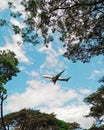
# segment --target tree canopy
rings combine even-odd
[[[63,41],[65,48],[66,46],[66,51],[64,55],[66,57],[74,62],[76,62],[76,60],[79,60],[83,62],[89,62],[91,57],[99,55],[104,55],[104,1],[102,0],[50,0],[22,0],[21,4],[24,8],[24,11],[18,12],[13,13],[12,11],[11,16],[15,18],[21,17],[25,12],[25,16],[22,20],[21,19],[22,23],[26,24],[25,28],[21,28],[15,25],[12,25],[13,29],[17,35],[19,32],[22,36],[24,42],[30,42],[34,44],[35,44],[39,43],[37,39],[40,34],[43,39],[44,39],[44,43],[46,43],[46,44],[54,39],[53,34],[56,32],[60,32],[61,36],[60,35],[60,40]],[[14,7],[13,3],[9,2],[9,7],[13,9]],[[6,25],[5,19],[4,21],[0,21],[2,25]]]
[[[8,81],[12,79],[13,76],[16,76],[19,71],[18,66],[19,63],[17,58],[16,57],[15,53],[9,50],[3,50],[5,51],[0,51],[0,83],[4,84],[8,82]]]
[[[102,85],[96,90],[98,91],[94,92],[84,99],[84,100],[87,104],[91,105],[89,114],[84,117],[93,117],[96,121],[97,122],[93,122],[95,123],[91,126],[92,127],[87,130],[103,130],[104,128],[104,85]],[[104,83],[104,77],[103,77],[98,81]]]
[[[94,117],[96,120],[98,124],[99,122],[100,126],[103,121],[104,123],[104,85],[103,85],[99,88],[98,89],[98,90],[90,95],[83,100],[86,102],[86,103],[91,105],[90,112],[86,117],[91,116],[89,117]]]
[[[6,130],[5,123],[3,116],[3,103],[4,101],[7,97],[7,90],[4,86],[4,84],[5,84],[10,80],[11,80],[13,76],[16,76],[19,71],[18,67],[18,63],[19,63],[17,58],[14,56],[16,56],[15,53],[9,50],[3,50],[5,51],[0,51],[0,111],[1,119],[1,123],[0,125],[2,125],[3,129]]]
[[[79,125],[77,123],[73,123],[71,124],[70,122],[70,126],[68,123],[61,120],[57,119],[53,113],[49,114],[43,113],[38,110],[27,109],[23,109],[17,112],[11,113],[7,115],[5,115],[5,118],[4,116],[6,126],[8,129],[8,130],[12,128],[12,129],[17,130],[15,129],[22,130],[40,130],[38,129],[45,130],[50,130],[48,129],[57,130],[70,130],[69,125],[71,128],[71,125],[75,127],[72,128],[76,129],[74,128],[78,128]]]
[[[104,129],[104,125],[103,125],[99,127],[94,126],[87,130],[103,130]]]

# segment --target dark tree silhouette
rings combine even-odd
[[[91,104],[92,105],[90,109],[90,113],[85,117],[94,117],[96,120],[96,122],[102,124],[100,123],[104,122],[104,85],[103,85],[99,88],[97,88],[99,89],[95,92],[91,94],[83,100],[88,104]]]
[[[8,128],[8,130],[12,129],[10,128],[17,130],[15,129],[22,130],[41,130],[39,129],[44,130],[70,130],[70,128],[73,128],[74,129],[79,127],[77,126],[81,127],[76,123],[68,123],[64,121],[57,119],[53,113],[49,114],[43,113],[37,110],[27,109],[23,109],[17,112],[11,113],[7,115],[5,115],[4,120],[5,118],[6,125]]]
[[[60,40],[64,42],[64,46],[67,48],[65,54],[63,55],[74,62],[78,60],[82,61],[83,62],[89,62],[91,57],[99,55],[104,55],[104,1],[102,0],[49,0],[51,1],[43,0],[31,0],[25,1],[27,0],[22,0],[21,4],[24,8],[24,11],[14,13],[14,12],[11,13],[11,17],[17,18],[22,16],[23,13],[26,13],[25,17],[21,22],[25,24],[26,24],[25,28],[20,28],[16,25],[12,25],[13,30],[16,34],[20,33],[22,37],[24,42],[29,42],[35,44],[36,44],[40,41],[37,40],[38,36],[38,33],[44,39],[44,43],[48,43],[48,42],[53,40],[55,38],[51,35],[59,31],[61,35]],[[1,20],[1,24],[2,26],[7,25],[6,21],[5,20]],[[11,8],[15,8],[13,4],[14,3],[9,2],[9,7]]]
[[[1,124],[4,130],[6,130],[5,122],[3,116],[3,102],[6,100],[7,96],[7,91],[5,87],[4,88],[4,84],[5,84],[10,80],[11,80],[13,76],[16,76],[19,71],[18,67],[17,67],[19,62],[18,61],[16,57],[15,59],[15,53],[11,51],[7,50],[8,51],[0,51],[0,108],[1,120]]]

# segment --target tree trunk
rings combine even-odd
[[[0,106],[1,104],[1,109],[0,107],[1,111],[1,122],[4,130],[6,130],[5,123],[4,123],[3,110],[3,102],[2,100]]]

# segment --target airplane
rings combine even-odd
[[[59,78],[61,75],[65,70],[62,71],[58,74],[55,76],[44,76],[42,77],[51,79],[51,80],[54,84],[58,81],[56,80],[62,81],[66,81],[66,82],[72,77],[64,78]]]

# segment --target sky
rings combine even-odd
[[[20,34],[16,35],[7,27],[0,27],[0,50],[4,50],[8,49],[14,51],[19,61],[19,66],[18,66],[21,71],[20,73],[5,85],[7,90],[8,94],[4,108],[5,114],[11,112],[18,111],[24,108],[31,108],[35,110],[39,110],[42,112],[51,113],[55,113],[57,118],[69,122],[76,122],[80,124],[84,128],[89,128],[92,124],[94,120],[91,118],[85,118],[84,116],[88,114],[90,106],[83,102],[84,98],[96,91],[99,86],[101,85],[98,81],[100,77],[104,75],[104,60],[102,56],[92,58],[90,63],[82,63],[78,61],[77,63],[73,63],[63,56],[64,52],[65,52],[65,48],[63,48],[63,43],[58,39],[59,35],[57,32],[54,36],[54,41],[49,44],[48,48],[42,43],[35,46],[31,44],[22,44],[18,45],[17,42],[22,40]],[[7,0],[4,0],[0,6],[0,18],[4,18],[8,19],[12,22],[22,27],[25,25],[20,25],[20,23],[12,18],[8,17],[9,10],[7,4]],[[61,76],[62,78],[66,78],[71,76],[71,78],[68,82],[64,82],[58,81],[55,85],[49,80],[44,78],[43,75],[55,75],[62,71],[62,70],[66,70]],[[18,3],[19,1],[15,1],[18,9],[22,8]]]

